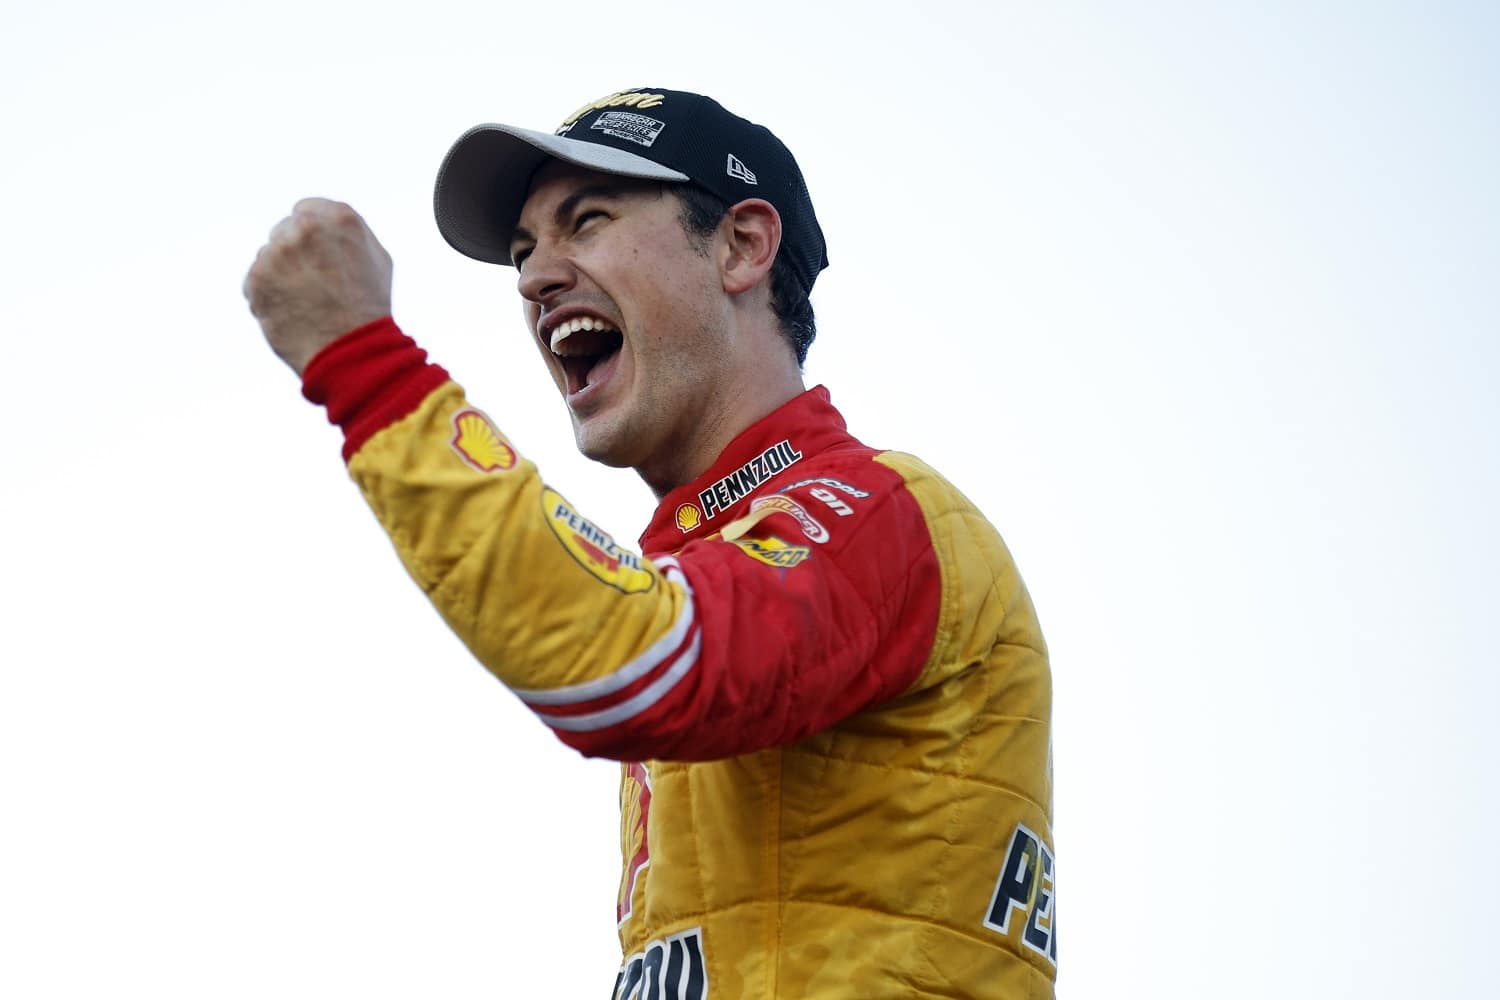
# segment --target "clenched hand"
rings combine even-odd
[[[347,332],[391,313],[392,260],[360,216],[347,204],[313,197],[298,202],[291,213],[271,230],[268,243],[261,249],[245,277],[243,291],[273,351],[300,375],[317,351]]]

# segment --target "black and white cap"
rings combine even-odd
[[[706,96],[658,88],[641,88],[613,93],[576,111],[552,134],[498,124],[481,124],[469,130],[452,146],[438,172],[434,208],[440,233],[459,252],[481,261],[511,265],[509,245],[535,173],[553,158],[614,175],[698,185],[731,205],[748,198],[762,198],[778,209],[783,229],[781,248],[807,291],[828,263],[825,243],[802,174],[788,148],[767,129],[734,115]]]

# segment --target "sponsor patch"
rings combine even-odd
[[[517,459],[516,452],[503,438],[491,420],[481,411],[474,409],[465,409],[454,414],[452,418],[453,436],[450,441],[450,446],[466,464],[482,473],[491,473],[509,470],[515,466]]]
[[[651,792],[649,772],[643,763],[632,763],[624,766],[620,795],[622,851],[623,866],[617,906],[617,926],[621,926],[632,916],[634,891],[640,875],[649,865],[649,844],[647,838],[651,800]]]
[[[984,926],[1009,937],[1012,927],[1011,918],[1013,911],[1019,911],[1024,917],[1020,933],[1022,944],[1029,950],[1044,957],[1055,966],[1057,961],[1054,903],[1054,857],[1044,842],[1026,826],[1018,824],[1011,839],[1004,865],[997,880]]]
[[[857,499],[864,499],[870,497],[869,493],[835,479],[823,477],[817,477],[802,480],[785,487],[778,491],[784,493],[798,488],[816,484],[832,488]]]
[[[769,510],[785,513],[797,520],[804,535],[813,541],[820,544],[828,541],[829,537],[828,531],[799,504],[788,497],[779,494],[773,496],[758,498],[751,503],[750,511],[754,513],[763,510]]]
[[[726,172],[729,176],[740,180],[750,185],[759,185],[756,176],[737,156],[730,152],[727,156]]]
[[[602,113],[589,127],[612,136],[648,147],[652,146],[666,126],[665,122],[643,115],[626,112],[611,112]]]
[[[803,546],[793,546],[775,537],[743,538],[731,542],[753,558],[773,567],[787,569],[797,566],[811,554],[810,548]]]
[[[702,517],[696,506],[691,503],[685,502],[678,507],[675,513],[675,524],[682,533],[688,533],[697,528],[702,522]]]
[[[584,569],[601,581],[627,594],[649,591],[654,586],[655,576],[645,565],[640,556],[617,545],[610,536],[574,510],[569,503],[550,487],[544,487],[541,496],[544,515],[550,528],[563,546]]]
[[[771,478],[802,459],[802,453],[794,448],[788,439],[784,439],[753,458],[742,466],[712,484],[700,492],[698,499],[704,518],[710,520],[727,509]]]
[[[648,944],[642,952],[630,957],[617,975],[612,1000],[708,1000],[708,983],[701,928],[694,928]]]
[[[580,119],[592,111],[616,107],[627,106],[643,109],[655,107],[665,103],[665,94],[644,92],[617,92],[580,107],[564,120],[556,131],[558,135],[565,134]]]

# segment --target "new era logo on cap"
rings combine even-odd
[[[732,153],[728,153],[727,158],[727,174],[753,186],[758,184],[755,174],[739,159]]]

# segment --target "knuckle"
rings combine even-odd
[[[291,215],[278,222],[271,232],[270,241],[267,250],[294,240],[300,227],[300,222],[295,215]]]

